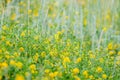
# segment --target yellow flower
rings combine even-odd
[[[6,41],[6,45],[9,46],[11,45],[10,41]]]
[[[20,70],[23,66],[23,64],[21,62],[16,62],[16,68],[17,66]]]
[[[76,63],[82,62],[80,61],[83,60],[79,57],[78,59],[77,57]]]
[[[101,67],[97,67],[96,72],[101,73],[102,72],[102,68]]]
[[[26,36],[25,35],[25,32],[24,31],[19,35],[22,37]]]
[[[15,80],[25,80],[25,79],[23,75],[16,75]]]
[[[107,77],[106,73],[105,75],[104,73],[102,76],[103,79],[106,79]]]
[[[10,63],[10,65],[15,66],[16,64],[17,63],[13,60],[11,60]]]
[[[16,18],[16,14],[15,13],[11,15],[11,20],[15,20]]]
[[[86,78],[90,77],[88,75],[88,71],[86,69],[85,72],[84,70],[82,74],[86,77],[84,78]]]
[[[54,78],[55,76],[53,72],[52,72],[49,74],[50,78]]]
[[[0,53],[2,53],[2,49],[0,49]]]
[[[41,58],[42,56],[44,58],[46,55],[45,51],[44,53],[43,51],[41,54]]]
[[[45,69],[44,73],[45,72],[47,74],[51,71],[49,69]]]
[[[103,31],[106,32],[107,30],[106,26],[105,28],[104,26]]]
[[[31,14],[32,12],[33,11],[29,9],[28,12],[28,14]]]
[[[78,68],[74,68],[72,72],[74,73],[72,74],[76,74],[75,75],[79,73],[80,72]]]
[[[9,65],[5,62],[4,62],[0,65],[2,65],[2,68],[7,68],[8,66]]]
[[[29,68],[32,70],[36,70],[36,65],[35,64],[31,64]]]
[[[78,76],[74,76],[75,80],[81,80]]]
[[[91,75],[90,74],[89,79],[93,80],[95,78],[93,77],[95,76]]]
[[[7,30],[7,26],[5,24],[3,27],[2,25],[2,30]]]
[[[120,55],[120,51],[119,50],[118,55]]]
[[[63,57],[63,62],[65,63],[70,62],[70,61],[69,57],[65,57],[64,59]]]
[[[3,41],[7,38],[4,36],[2,36],[1,39]]]
[[[114,44],[110,43],[108,45],[108,50],[112,50],[113,49],[113,45]]]
[[[87,19],[84,19],[83,22],[84,26],[88,25],[87,24]]]
[[[38,10],[34,10],[33,12],[33,16],[38,17],[39,15]]]
[[[21,47],[18,49],[22,52],[25,50],[23,49],[25,48]]]
[[[116,53],[114,51],[110,51],[109,54],[110,55],[114,55]]]
[[[56,70],[54,73],[55,78],[58,74],[58,72]]]

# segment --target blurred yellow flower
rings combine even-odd
[[[17,19],[16,18],[16,14],[14,14],[16,13],[12,14],[10,19],[13,20]]]
[[[77,57],[76,63],[82,62],[80,61],[83,60],[79,57],[78,59]]]
[[[26,36],[25,35],[25,32],[24,31],[19,35],[22,37]]]
[[[45,72],[47,74],[51,71],[49,69],[45,69],[44,73]]]
[[[81,74],[83,74],[85,78],[86,78],[90,77],[88,75],[88,71],[86,70],[82,72],[84,73]]]
[[[108,50],[112,50],[113,49],[113,45],[114,44],[110,43],[108,45]]]
[[[16,62],[16,67],[20,69],[24,66],[23,65],[22,62]]]
[[[75,75],[79,73],[81,71],[77,68],[74,68],[72,71],[74,75],[75,73]]]
[[[70,62],[70,61],[69,57],[64,57],[63,60],[64,63]]]
[[[15,80],[25,80],[25,79],[23,75],[19,75],[17,74],[15,78]]]
[[[18,49],[22,52],[25,50],[23,49],[25,48],[21,47]]]
[[[96,72],[101,73],[103,71],[102,68],[103,67],[97,67]]]
[[[107,79],[107,75],[106,74],[102,74],[102,78],[105,79]]]
[[[75,80],[81,80],[78,76],[74,76]]]
[[[11,60],[10,63],[11,64],[9,65],[16,66],[16,62],[13,60]]]
[[[8,66],[7,62],[2,62],[1,65],[2,68],[7,68]]]

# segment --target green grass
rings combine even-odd
[[[18,1],[10,0],[6,5],[8,6],[4,7],[1,0],[0,3],[0,80],[119,80],[120,78],[120,29],[119,25],[120,13],[119,9],[120,5],[120,0],[113,1],[115,0],[22,0]]]

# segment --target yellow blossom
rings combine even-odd
[[[45,72],[47,74],[51,71],[49,69],[45,69],[44,73]]]
[[[97,67],[96,72],[101,73],[102,72],[102,68],[101,67]]]
[[[25,79],[23,75],[16,75],[15,80],[25,80]]]
[[[2,65],[2,68],[7,68],[8,66],[9,65],[5,62],[4,62],[0,65]]]
[[[17,63],[13,60],[11,60],[10,63],[10,65],[15,66],[16,64]]]
[[[72,72],[74,73],[72,74],[76,74],[75,75],[79,73],[80,72],[78,68],[74,68]]]
[[[102,78],[105,79],[107,79],[107,75],[106,74],[102,74]]]
[[[22,52],[25,50],[23,49],[25,48],[21,47],[18,49]]]
[[[25,35],[25,32],[24,31],[19,35],[22,37],[26,36]]]
[[[70,61],[69,57],[65,57],[64,59],[63,57],[63,62],[68,63],[66,62],[70,62]]]
[[[23,64],[21,62],[16,62],[16,68],[17,66],[20,70],[23,66]]]
[[[77,57],[76,63],[82,62],[80,61],[83,60],[79,57],[78,59]]]
[[[108,45],[108,50],[112,50],[113,49],[113,45],[114,44],[110,43]]]
[[[90,77],[88,75],[88,71],[86,69],[85,72],[84,70],[82,74],[86,77],[84,78],[86,78]]]
[[[75,80],[81,80],[78,76],[74,76]]]
[[[15,13],[11,15],[11,20],[15,20],[16,18],[16,14]]]

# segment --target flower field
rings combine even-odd
[[[120,80],[120,9],[120,0],[0,0],[0,80]]]

